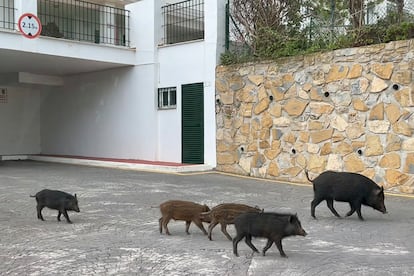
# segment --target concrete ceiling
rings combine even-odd
[[[76,74],[88,72],[98,71],[121,67],[125,67],[125,64],[120,64],[79,59],[48,55],[4,49],[0,49],[0,74],[5,73],[26,72],[38,74],[51,75],[59,76]]]

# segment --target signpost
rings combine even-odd
[[[30,39],[33,39],[37,37],[41,34],[42,28],[41,22],[38,17],[33,14],[29,13],[24,13],[26,14],[21,15],[18,21],[18,27],[20,32],[26,37]]]

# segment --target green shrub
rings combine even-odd
[[[410,22],[395,23],[396,19],[390,15],[389,17],[379,20],[375,25],[367,25],[355,30],[348,30],[345,34],[334,37],[329,33],[321,33],[318,37],[313,29],[313,34],[305,29],[301,31],[293,31],[288,29],[275,31],[269,28],[262,28],[258,30],[256,39],[253,43],[254,52],[243,52],[238,54],[234,52],[228,51],[221,56],[221,64],[225,65],[263,59],[271,59],[275,58],[299,55],[309,53],[353,47],[356,47],[414,38],[414,23]],[[308,38],[312,35],[312,39]]]

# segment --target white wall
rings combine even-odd
[[[1,130],[0,141],[0,155],[36,154],[40,153],[40,94],[38,90],[19,87],[5,87],[0,84],[0,88],[7,88],[8,99],[7,103],[0,103],[0,126]]]
[[[158,88],[169,87],[177,87],[177,108],[168,110],[158,110],[158,128],[159,133],[158,142],[159,146],[158,151],[158,155],[159,159],[174,162],[181,162],[181,154],[182,150],[181,143],[181,129],[182,131],[181,118],[182,109],[181,102],[182,98],[181,85],[192,83],[204,82],[204,42],[183,43],[185,44],[164,47],[159,49],[159,79]],[[205,140],[210,138],[207,131],[205,131]],[[191,52],[191,58],[188,57]]]
[[[204,146],[204,162],[214,167],[216,166],[216,134],[215,111],[215,71],[216,65],[219,61],[220,54],[224,51],[225,16],[225,1],[211,1],[205,1],[205,37],[203,41],[190,42],[160,47],[158,52],[159,72],[159,78],[158,87],[164,87],[177,86],[177,109],[171,110],[162,110],[158,111],[159,133],[159,149],[158,159],[163,160],[181,162],[181,85],[191,83],[204,82]]]
[[[78,155],[80,156],[116,158],[155,160],[156,146],[154,142],[156,133],[155,111],[153,105],[149,104],[148,94],[142,89],[147,81],[153,80],[153,73],[143,68],[124,68],[70,77],[65,80],[66,86],[50,92],[44,97],[41,108],[41,120],[42,154]]]
[[[37,93],[34,86],[21,96],[20,103],[28,106],[6,111],[1,108],[0,113],[9,112],[1,118],[10,118],[10,113],[16,117],[23,116],[21,120],[15,119],[11,122],[4,122],[9,130],[16,125],[23,130],[29,129],[30,135],[21,132],[6,136],[9,140],[24,136],[24,145],[16,145],[12,153],[37,153],[61,155],[74,155],[94,157],[137,159],[177,162],[181,162],[181,85],[191,83],[204,82],[205,163],[214,167],[216,163],[215,86],[215,69],[222,47],[218,41],[224,31],[224,26],[219,26],[217,18],[225,9],[221,0],[210,0],[205,2],[205,37],[203,41],[190,42],[158,48],[161,10],[159,1],[143,0],[125,7],[131,11],[131,43],[136,49],[135,60],[129,61],[137,66],[64,77],[64,86],[50,87]],[[157,110],[157,87],[177,86],[177,110]]]
[[[156,65],[155,36],[154,1],[141,1],[125,7],[131,11],[131,45],[137,49],[134,62],[135,67],[116,69],[74,76],[65,78],[65,86],[57,89],[46,96],[42,105],[41,127],[42,143],[42,154],[52,154],[75,155],[94,157],[157,160],[157,117],[155,101]]]

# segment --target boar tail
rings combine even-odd
[[[306,177],[307,178],[309,182],[313,183],[313,179],[312,181],[309,177],[308,170],[305,169],[305,173]]]
[[[37,197],[34,195],[29,195],[29,197]]]

